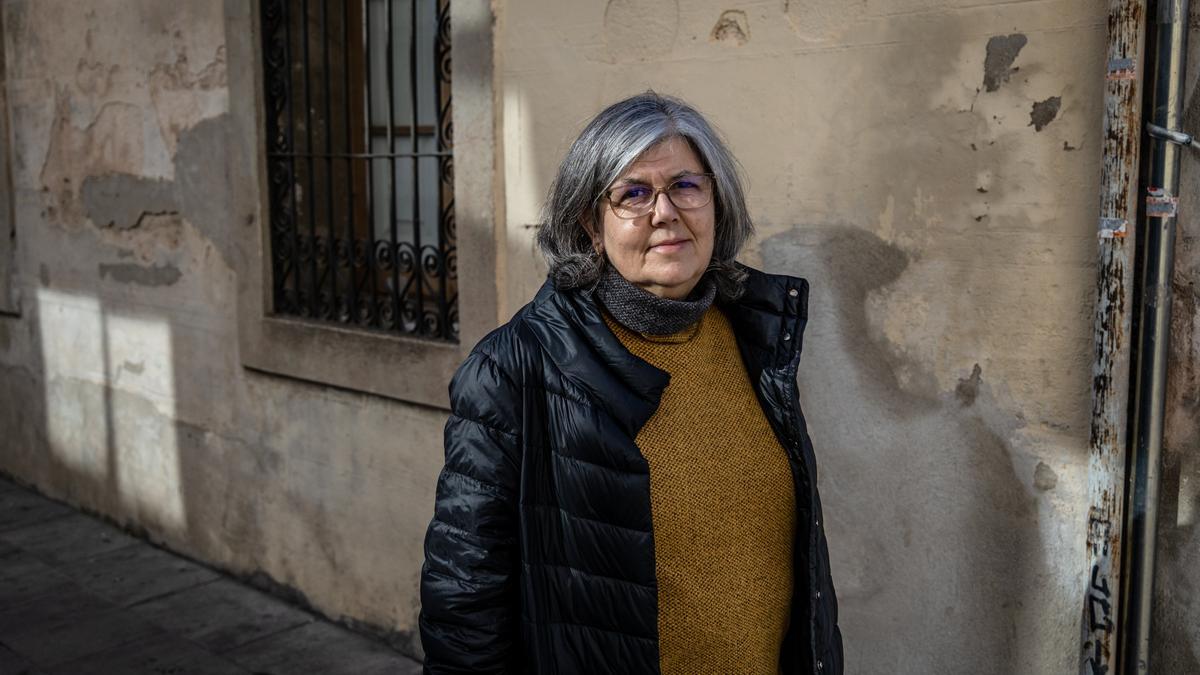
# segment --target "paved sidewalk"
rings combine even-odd
[[[372,639],[337,626],[213,570],[174,555],[60,503],[44,498],[0,477],[0,675],[243,674],[419,674],[420,665]]]

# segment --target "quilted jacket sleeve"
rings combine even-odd
[[[445,428],[445,463],[436,488],[435,512],[425,537],[425,560],[422,570],[420,628],[427,674],[520,672],[520,617],[518,587],[517,504],[521,418],[520,390],[493,358],[479,351],[471,354],[455,375],[450,385],[451,413]]]

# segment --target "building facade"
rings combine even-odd
[[[697,0],[470,0],[302,2],[223,0],[5,0],[2,17],[5,162],[0,170],[0,471],[197,559],[297,594],[321,612],[381,634],[402,651],[417,655],[418,574],[438,469],[449,375],[473,343],[530,299],[546,275],[531,242],[542,198],[565,148],[592,114],[620,97],[650,89],[683,97],[711,117],[743,164],[758,232],[743,261],[811,280],[810,320],[798,383],[818,455],[849,673],[1057,673],[1078,671],[1085,565],[1087,462],[1106,7],[1085,1],[865,0]],[[1195,164],[1185,165],[1157,624],[1165,673],[1200,668],[1200,633],[1191,607],[1198,497],[1196,362],[1199,259],[1187,213],[1200,213]]]

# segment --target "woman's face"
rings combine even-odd
[[[619,218],[607,203],[603,204],[600,232],[593,236],[617,271],[628,281],[660,297],[682,299],[693,289],[705,271],[711,258],[714,244],[715,197],[704,206],[685,210],[675,206],[663,192],[657,195],[653,210],[648,214],[632,219]],[[636,183],[656,189],[665,187],[684,175],[705,173],[704,165],[686,140],[675,136],[649,148],[621,174],[611,187]]]

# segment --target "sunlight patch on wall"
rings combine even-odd
[[[1191,527],[1197,522],[1197,503],[1200,499],[1200,492],[1197,488],[1196,481],[1190,472],[1182,471],[1180,477],[1177,518],[1176,527]]]
[[[509,229],[527,225],[536,224],[545,188],[539,181],[534,143],[533,121],[519,82],[514,81],[507,84],[503,92],[504,144],[508,158],[508,166],[505,172],[505,191]]]
[[[108,382],[112,392],[112,419],[116,477],[123,505],[137,515],[140,521],[179,531],[186,525],[175,425],[176,409],[170,324],[161,319],[110,315],[105,316]]]
[[[69,474],[64,478],[72,493],[87,495],[104,495],[119,510],[110,514],[120,520],[133,520],[152,530],[181,531],[186,525],[175,428],[175,385],[172,364],[171,327],[163,319],[112,315],[97,298],[41,288],[37,290],[37,309],[45,374],[47,435],[54,462]]]
[[[107,442],[108,428],[103,391],[107,376],[103,347],[103,314],[97,298],[68,294],[39,287],[36,293],[36,300],[45,384],[47,441],[57,461],[67,470],[87,479],[102,482],[109,480]]]

